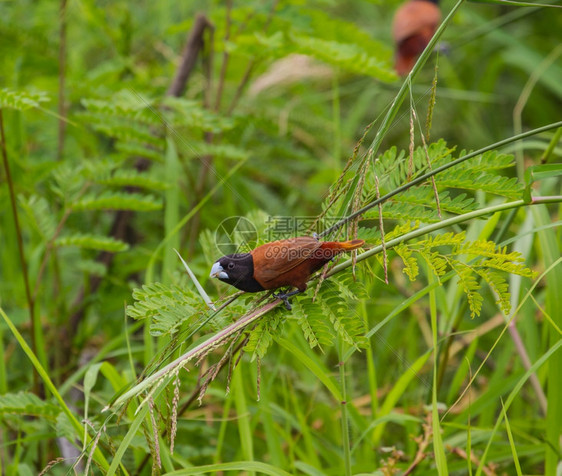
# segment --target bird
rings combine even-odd
[[[418,57],[423,51],[433,36],[441,20],[441,14],[438,4],[438,0],[409,0],[396,11],[393,22],[392,29],[392,35],[396,45],[395,66],[396,72],[401,76],[407,75],[413,67]]]
[[[287,286],[298,288],[294,291],[273,295],[282,300],[288,310],[292,310],[288,299],[289,297],[306,291],[308,278],[325,264],[342,252],[354,250],[364,245],[364,240],[356,239],[342,242],[334,241],[321,241],[316,237],[302,236],[283,240],[273,241],[257,247],[248,253],[237,253],[223,256],[212,265],[210,277],[218,279],[239,289],[250,293],[276,289]]]

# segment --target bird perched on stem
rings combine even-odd
[[[307,290],[307,282],[311,275],[329,261],[342,252],[354,250],[364,245],[364,240],[354,240],[342,242],[322,242],[314,237],[298,237],[294,238],[267,243],[256,248],[249,253],[232,254],[224,256],[213,264],[210,275],[241,290],[248,292],[256,292],[275,289],[286,286],[297,287],[296,291],[274,295],[283,301],[288,310],[292,309],[287,298]]]
[[[392,29],[393,38],[396,45],[395,65],[395,69],[400,76],[405,76],[411,71],[418,57],[423,51],[433,36],[441,20],[441,14],[437,0],[409,0],[396,11],[393,22]]]

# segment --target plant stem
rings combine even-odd
[[[349,434],[349,428],[347,404],[346,377],[345,368],[345,361],[343,360],[344,352],[344,340],[340,337],[338,338],[339,344],[338,348],[339,358],[339,370],[341,389],[342,399],[340,403],[341,407],[341,419],[342,441],[344,465],[344,474],[347,476],[352,476],[351,463],[351,452]]]
[[[562,196],[546,196],[544,197],[533,197],[531,203],[527,203],[523,200],[518,200],[488,207],[444,220],[410,232],[385,243],[385,248],[390,249],[404,242],[435,231],[454,225],[458,224],[486,215],[527,205],[531,205],[553,203],[558,203],[562,202]],[[326,278],[330,277],[353,265],[352,259],[349,259],[334,267],[326,274]],[[356,262],[359,262],[383,251],[383,247],[379,245],[357,256]]]
[[[219,345],[225,340],[261,317],[282,303],[280,300],[275,300],[241,318],[202,343],[198,345],[170,363],[157,372],[147,377],[141,382],[119,397],[116,401],[104,408],[106,410],[118,407],[124,403],[130,398],[135,396],[141,391],[159,380],[163,379],[171,372],[175,369],[186,364],[191,360],[209,351],[210,349]]]
[[[58,122],[58,135],[57,156],[57,160],[61,160],[63,155],[65,135],[66,125],[66,119],[65,115],[66,111],[65,102],[66,59],[66,48],[67,4],[67,0],[60,0],[59,19],[60,24],[59,29],[59,74],[58,107],[58,113],[59,117]]]
[[[464,0],[459,0],[453,7],[447,16],[436,31],[431,40],[418,59],[411,72],[403,83],[386,115],[383,120],[371,145],[368,152],[372,157],[377,153],[384,137],[391,126],[392,122],[401,106],[408,91],[411,87],[412,81],[417,75],[435,48],[437,43],[456,12],[460,7]],[[364,213],[365,209],[360,209],[334,225],[320,234],[320,238],[336,230],[356,217]],[[368,209],[378,204],[383,202],[395,194],[414,184],[407,184],[404,188],[400,187],[392,193],[372,202]],[[350,189],[354,190],[360,176],[356,176]]]
[[[505,139],[468,154],[440,167],[436,168],[421,176],[414,179],[410,182],[401,186],[381,197],[375,200],[336,223],[331,227],[319,234],[320,238],[338,229],[345,224],[369,210],[411,187],[422,183],[429,178],[461,163],[486,152],[492,150],[545,131],[562,127],[562,121],[554,123],[513,136]]]
[[[562,136],[562,127],[558,129],[557,129],[554,134],[547,148],[544,152],[541,158],[541,164],[543,164],[547,163],[555,148],[559,141]]]
[[[31,293],[31,289],[29,281],[28,270],[24,251],[23,240],[16,203],[15,191],[7,154],[7,148],[4,129],[2,108],[0,111],[0,136],[3,162],[6,175],[6,179],[9,189],[10,203],[14,220],[19,255],[28,307],[31,330],[31,341],[33,353],[37,356],[37,337],[39,324],[37,321],[35,313],[35,304]],[[33,368],[33,385],[35,393],[39,395],[40,391],[37,369]]]
[[[83,430],[83,426],[77,419],[64,400],[51,380],[47,371],[42,365],[23,337],[19,332],[13,322],[0,306],[0,315],[30,361],[40,376],[48,390],[49,390],[60,407],[61,411],[66,415],[70,424],[75,431],[75,434],[81,436],[85,434],[87,439],[87,443],[91,443],[91,438]],[[94,454],[96,461],[104,470],[110,466],[98,448],[97,447]]]
[[[141,382],[117,398],[114,402],[109,404],[104,410],[118,407],[152,385],[160,385],[164,379],[176,369],[182,367],[190,361],[208,352],[239,331],[260,318],[282,303],[279,299],[266,304],[262,307],[251,312],[184,354],[153,374],[147,377]],[[389,249],[403,242],[448,226],[461,223],[485,215],[522,206],[529,205],[522,200],[515,201],[489,207],[445,220],[411,232],[388,242],[385,247]],[[562,202],[562,196],[555,196],[551,197],[534,197],[531,204],[541,204]],[[377,246],[356,257],[357,262],[364,260],[382,251],[382,246]],[[325,277],[330,277],[353,265],[351,259],[333,268]]]

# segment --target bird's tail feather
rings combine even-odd
[[[365,243],[364,240],[356,239],[350,241],[340,242],[323,242],[321,248],[327,248],[344,251],[350,251],[356,249],[360,247]]]

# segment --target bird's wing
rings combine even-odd
[[[254,276],[259,280],[267,282],[275,279],[293,269],[311,257],[316,250],[323,244],[316,239],[311,237],[299,237],[294,239],[276,241],[263,246],[259,247],[252,251],[254,262]]]

